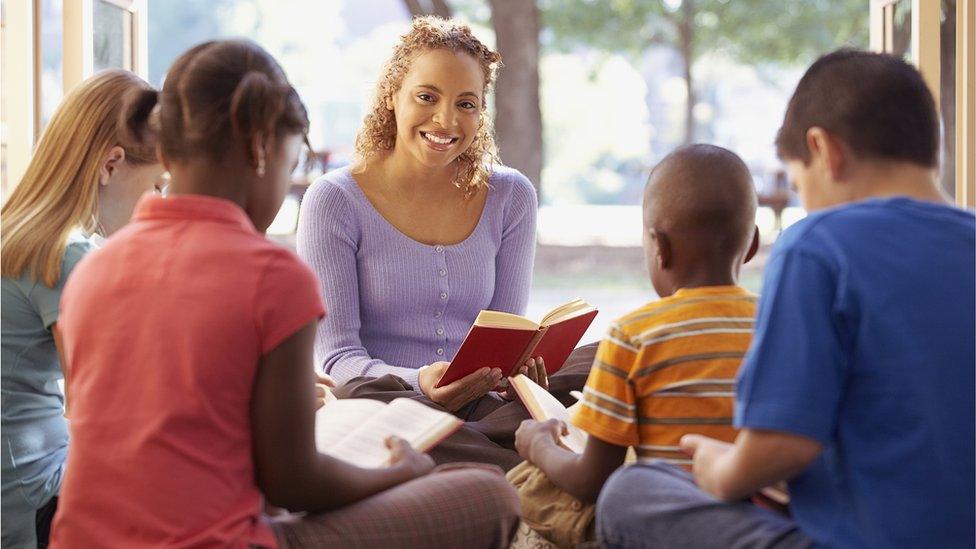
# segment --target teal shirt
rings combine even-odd
[[[59,493],[68,443],[67,421],[64,417],[64,397],[57,383],[63,377],[58,355],[50,328],[58,319],[60,296],[69,273],[93,246],[81,236],[72,236],[64,253],[60,278],[53,289],[33,280],[25,273],[18,279],[0,277],[0,340],[0,369],[2,373],[2,425],[0,429],[2,446],[2,547],[32,545],[34,536],[34,512]]]

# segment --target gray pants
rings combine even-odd
[[[516,492],[497,467],[480,464],[452,464],[438,467],[431,473],[338,509],[318,514],[293,515],[275,520],[272,524],[281,549],[297,549],[330,547],[374,549],[455,549],[491,549],[508,547],[519,523],[519,501]]]
[[[699,489],[690,474],[681,468],[660,462],[624,467],[615,472],[606,483],[599,497],[596,510],[596,532],[602,546],[608,548],[736,548],[808,548],[813,542],[801,532],[792,520],[746,502],[724,503]]]

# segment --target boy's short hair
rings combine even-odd
[[[643,204],[644,225],[682,235],[695,240],[699,249],[708,249],[729,257],[736,257],[750,244],[755,227],[757,199],[750,171],[740,157],[728,149],[708,144],[691,144],[674,150],[658,163],[651,172],[645,190]]]
[[[906,62],[890,55],[847,49],[841,49],[820,58],[805,72],[789,102],[784,121],[776,138],[777,154],[784,160],[802,160],[806,165],[811,157],[806,142],[806,133],[810,127],[820,127],[841,139],[858,157],[907,161],[927,167],[936,167],[939,159],[940,127],[933,97],[918,71]]]

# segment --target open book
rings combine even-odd
[[[388,403],[365,399],[345,399],[328,401],[316,414],[316,446],[319,451],[361,467],[376,468],[389,465],[390,453],[385,444],[387,437],[394,435],[406,440],[412,447],[422,452],[428,451],[458,429],[464,423],[460,419],[410,399],[400,398]]]
[[[597,309],[582,299],[577,299],[551,310],[538,324],[522,316],[502,312],[484,310],[478,315],[450,366],[435,386],[440,387],[462,378],[483,367],[500,368],[504,377],[512,376],[527,358],[542,357],[549,375],[558,371],[578,343],[597,314]]]
[[[582,453],[586,447],[587,434],[582,430],[571,424],[569,420],[572,413],[579,402],[567,409],[562,403],[543,388],[524,375],[518,375],[509,380],[512,386],[527,409],[532,418],[539,421],[543,421],[554,418],[562,421],[567,425],[568,435],[561,436],[561,444],[573,452]]]

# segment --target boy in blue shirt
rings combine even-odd
[[[919,73],[904,61],[885,55],[843,49],[821,58],[808,69],[791,99],[776,144],[810,216],[783,232],[767,263],[754,340],[738,377],[735,423],[742,430],[732,445],[694,434],[683,437],[682,448],[693,457],[693,477],[661,463],[618,470],[605,487],[597,506],[597,531],[606,546],[727,547],[973,547],[976,543],[974,495],[976,328],[976,220],[972,213],[952,207],[938,188],[939,124],[934,102]],[[741,501],[761,488],[788,480],[793,520],[778,516]]]

